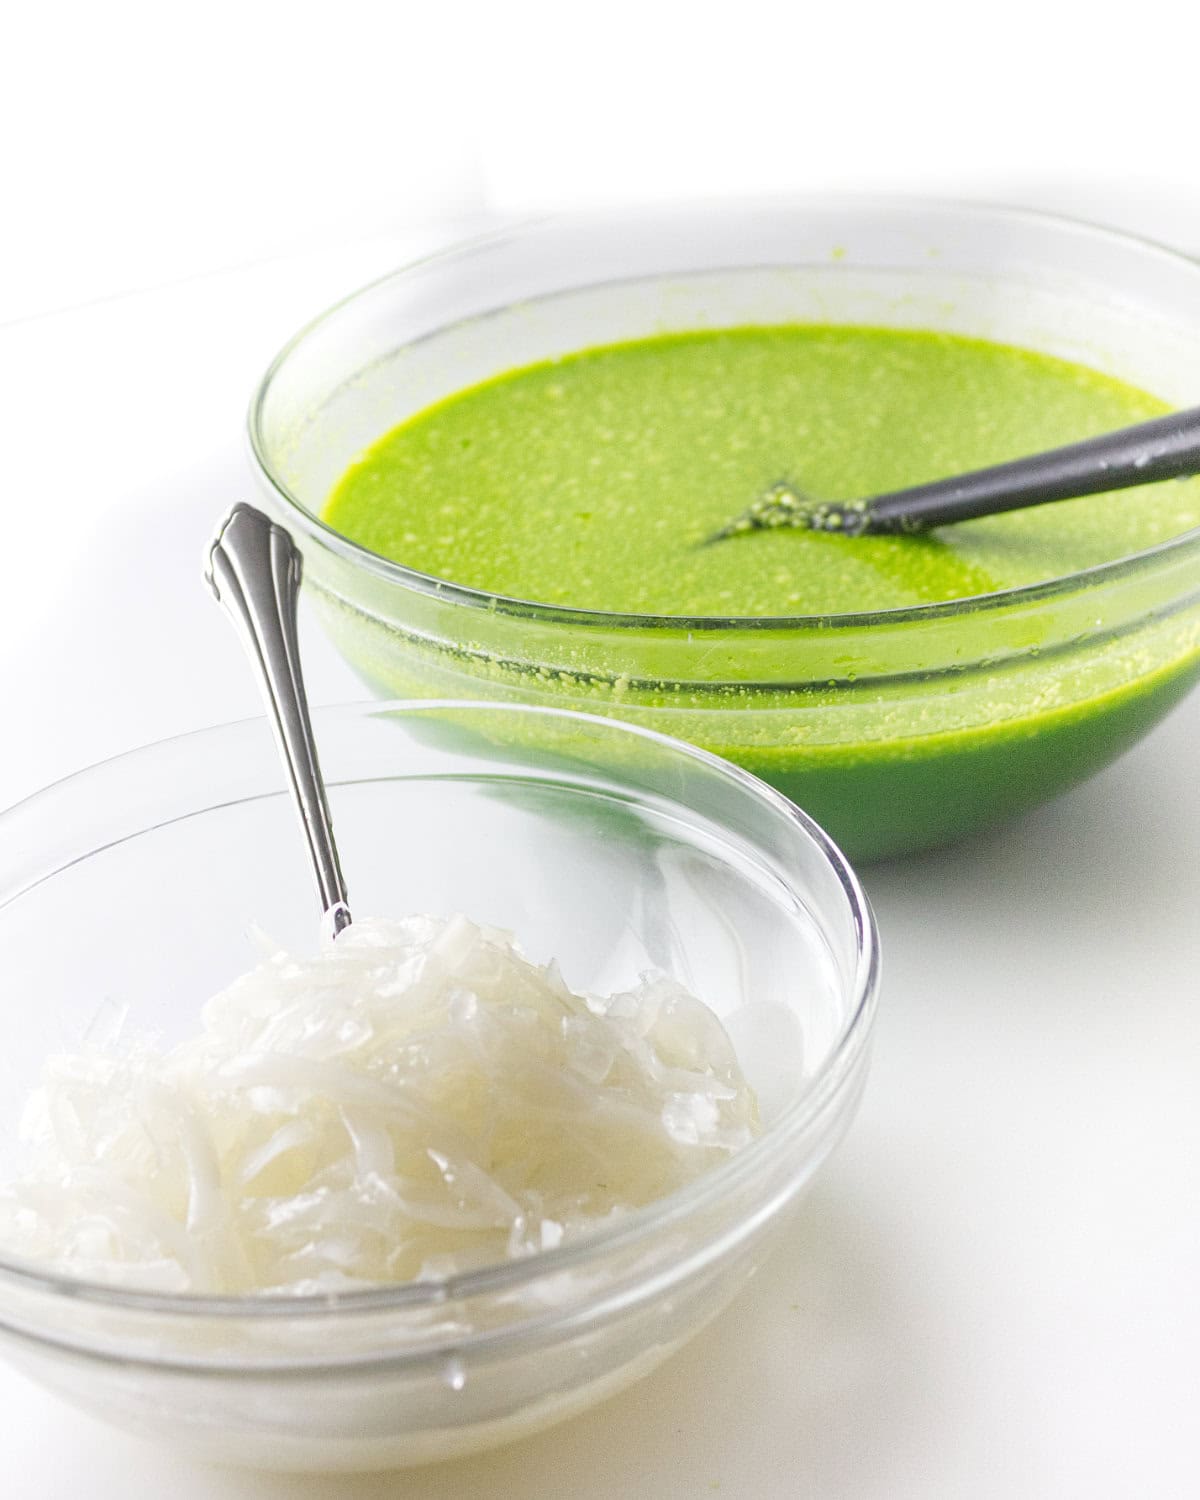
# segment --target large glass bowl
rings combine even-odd
[[[512,930],[533,959],[557,958],[572,987],[612,993],[652,968],[678,977],[723,1016],[763,1110],[765,1133],[696,1184],[572,1245],[480,1272],[348,1295],[218,1298],[120,1291],[0,1257],[0,1348],[33,1376],[72,1401],[131,1428],[213,1459],[281,1468],[363,1468],[447,1458],[523,1435],[581,1410],[646,1373],[715,1315],[759,1264],[787,1211],[847,1126],[864,1082],[877,979],[877,945],[871,914],[854,875],[820,830],[766,785],[701,751],[613,721],[497,704],[380,705],[318,711],[314,718],[353,907],[359,914],[455,913]],[[196,1032],[201,1002],[262,956],[247,927],[253,922],[296,952],[314,948],[318,925],[305,854],[268,728],[261,719],[212,729],[127,754],[57,784],[0,817],[0,987],[8,1000],[0,1080],[0,1181],[15,1170],[20,1109],[47,1053],[73,1048],[108,1006],[129,1005],[131,1025],[171,1043]],[[779,1052],[779,1036],[799,1029],[803,1052]]]
[[[795,321],[937,329],[1003,341],[1088,364],[1182,406],[1200,402],[1200,265],[1172,252],[1105,230],[1017,211],[897,201],[846,201],[654,213],[541,223],[476,241],[397,272],[332,309],[293,339],[268,371],[250,411],[250,437],[266,496],[304,548],[310,593],[334,641],[369,684],[385,694],[499,698],[609,713],[690,740],[757,772],[812,813],[854,858],[872,858],[946,841],[1042,800],[1090,774],[1140,737],[1200,674],[1200,531],[1120,561],[1046,583],[944,604],[851,615],[765,619],[634,617],[499,598],[386,561],[330,530],[318,517],[334,483],[359,453],[399,421],[441,397],[506,369],[591,345],[674,329]]]

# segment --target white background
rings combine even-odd
[[[1200,250],[1195,64],[1185,6],[1146,3],[1109,22],[1097,7],[1068,4],[728,7],[711,19],[694,6],[457,5],[422,14],[397,4],[342,3],[314,17],[280,5],[25,7],[0,38],[0,380],[4,544],[0,551],[0,803],[109,752],[257,707],[234,641],[198,588],[198,557],[218,512],[250,491],[241,420],[253,380],[292,328],[341,294],[406,257],[494,219],[548,207],[677,196],[870,188],[992,198],[1076,212]],[[780,1255],[728,1317],[652,1381],[593,1416],[490,1459],[398,1481],[278,1482],[178,1466],[61,1408],[0,1366],[0,1492],[14,1500],[320,1496],[702,1496],[875,1498],[1195,1496],[1200,1174],[1197,733],[1196,698],[1123,763],[1041,814],[954,852],[868,872],[888,962],[875,1071],[860,1121]],[[359,689],[314,631],[304,641],[315,698],[356,697]]]
[[[0,215],[4,216],[0,320],[313,246],[465,215],[704,193],[872,189],[919,190],[1047,204],[1200,243],[1192,6],[1153,0],[1117,12],[1071,0],[1011,0],[991,8],[932,0],[899,5],[745,1],[719,9],[615,0],[588,8],[556,4],[374,4],[345,0],[313,14],[295,4],[216,1],[185,8],[144,0],[113,0],[101,6],[25,5],[6,12],[0,57]]]

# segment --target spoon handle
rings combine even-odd
[[[872,533],[913,531],[1040,504],[1126,488],[1200,473],[1200,408],[1192,408],[1026,458],[875,497],[856,509],[861,521],[858,530]]]
[[[346,890],[334,841],[331,816],[319,767],[300,665],[297,626],[297,606],[302,568],[301,554],[287,532],[254,507],[238,503],[224,521],[212,545],[205,577],[215,596],[232,619],[254,665],[290,777],[293,796],[303,824],[323,911],[331,918],[334,936],[350,923]]]

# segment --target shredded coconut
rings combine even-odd
[[[467,919],[359,920],[309,960],[278,953],[207,1003],[200,1035],[166,1053],[108,1023],[72,1054],[50,1058],[22,1123],[30,1161],[18,1181],[0,1189],[0,1248],[86,1278],[166,1291],[308,1293],[441,1276],[556,1247],[688,1183],[749,1142],[759,1129],[756,1101],[719,1019],[699,1000],[667,976],[645,974],[633,989],[604,998],[571,992],[554,966],[528,962],[508,934]]]

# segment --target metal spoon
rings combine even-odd
[[[300,664],[297,627],[297,605],[302,567],[301,554],[288,533],[256,508],[238,503],[223,522],[210,549],[205,579],[233,621],[251,658],[272,720],[276,740],[289,774],[292,792],[304,829],[323,910],[336,937],[351,921],[324,784],[321,777]]]
[[[816,502],[786,482],[777,483],[744,512],[707,539],[703,545],[754,530],[785,528],[816,530],[853,536],[924,531],[933,527],[1037,505],[1200,474],[1200,408],[1193,408],[1018,460],[858,501]]]

